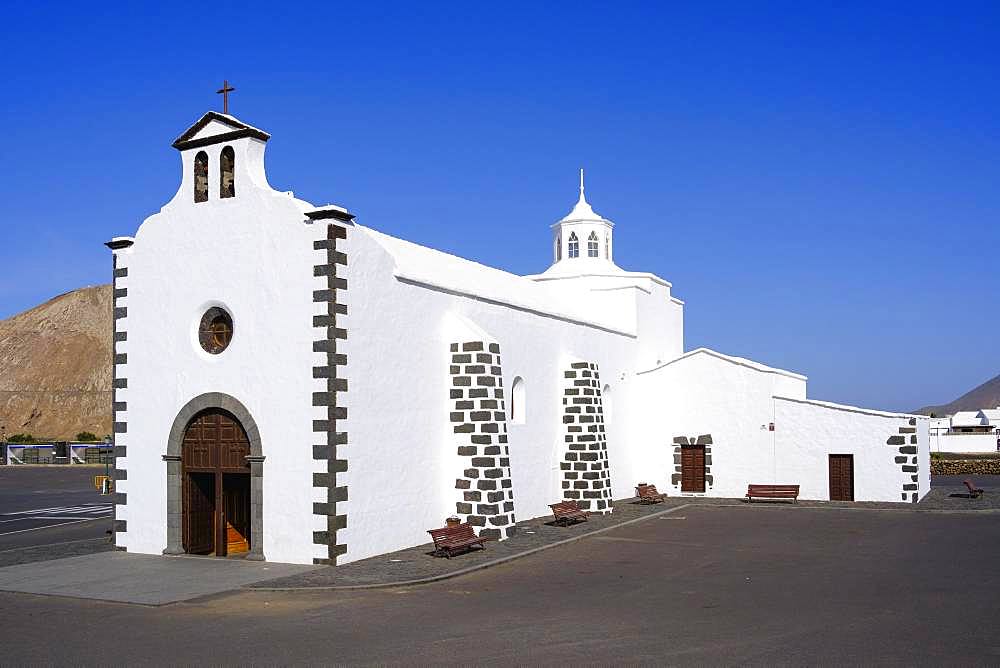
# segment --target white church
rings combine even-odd
[[[137,233],[108,241],[114,257],[114,365],[116,545],[138,553],[235,555],[279,562],[341,564],[429,542],[427,531],[456,515],[486,537],[507,538],[519,520],[548,515],[548,504],[573,499],[592,512],[611,513],[644,481],[673,496],[743,497],[749,484],[798,484],[804,499],[913,503],[929,491],[928,419],[811,400],[805,376],[702,348],[684,351],[683,304],[668,281],[654,274],[620,269],[614,256],[614,224],[587,203],[582,176],[578,200],[566,216],[551,225],[552,266],[537,275],[519,276],[384,234],[361,224],[347,207],[315,205],[269,187],[263,161],[269,134],[225,114],[208,112],[173,143],[181,156],[182,180],[174,197],[139,226]]]

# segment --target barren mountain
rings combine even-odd
[[[932,413],[938,416],[951,415],[959,411],[978,410],[986,408],[995,408],[1000,406],[1000,374],[948,404],[937,406],[929,406],[919,409],[917,413],[928,415]]]
[[[6,434],[29,433],[39,438],[71,439],[80,431],[89,431],[101,437],[111,432],[112,286],[104,285],[75,290],[0,322],[0,425],[6,426]]]

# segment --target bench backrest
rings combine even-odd
[[[748,487],[748,493],[761,492],[784,492],[789,493],[793,492],[797,494],[800,488],[800,485],[764,485],[750,484]]]
[[[435,543],[445,540],[456,539],[464,539],[477,538],[472,526],[467,523],[462,523],[455,526],[429,530],[429,531]]]
[[[636,488],[640,497],[645,496],[660,496],[655,485],[650,484],[648,485],[641,485]]]
[[[553,504],[549,504],[554,513],[565,512],[576,512],[581,510],[578,503],[574,500],[568,500]]]

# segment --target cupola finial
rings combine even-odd
[[[582,167],[580,170],[580,187],[579,185],[580,196],[579,197],[580,201],[585,202],[585,196],[584,191],[585,193],[584,178],[584,170]]]

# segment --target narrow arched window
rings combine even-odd
[[[194,203],[203,202],[208,200],[208,154],[201,150],[195,157],[194,166]]]
[[[568,258],[575,258],[579,256],[579,241],[574,231],[570,236],[568,240]]]
[[[606,234],[605,239],[605,257],[606,259],[610,259],[610,238],[608,234]]]
[[[522,377],[518,376],[513,381],[511,388],[510,415],[510,422],[516,424],[523,424],[525,421],[526,408],[525,399],[525,384]]]
[[[562,256],[561,239],[561,235],[557,236],[555,252],[557,262],[558,261],[561,260]]]
[[[607,432],[612,422],[611,416],[613,412],[612,397],[612,392],[609,385],[605,385],[602,390],[601,403],[602,405],[603,421],[605,425],[605,431]]]
[[[235,196],[234,169],[235,157],[233,147],[227,146],[222,149],[220,156],[220,198],[230,198]]]
[[[598,246],[599,245],[598,238],[595,232],[592,231],[588,238],[588,257],[595,258],[599,257]]]

